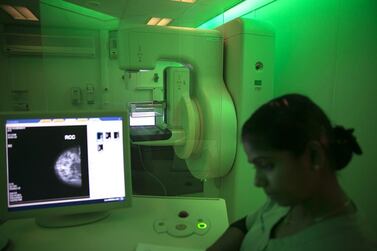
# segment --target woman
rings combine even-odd
[[[214,251],[230,250],[253,251],[261,250],[270,251],[279,251],[283,250],[296,251],[354,250],[363,251],[376,250],[375,236],[366,229],[356,206],[340,186],[337,179],[336,172],[346,167],[353,155],[363,153],[352,133],[354,129],[345,129],[340,126],[333,127],[324,112],[307,97],[297,94],[290,94],[276,98],[260,107],[245,123],[242,130],[242,138],[248,161],[255,166],[255,185],[263,189],[270,200],[258,211],[233,223],[221,237],[207,251]]]

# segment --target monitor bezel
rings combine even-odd
[[[16,112],[0,112],[0,138],[3,142],[0,148],[0,220],[4,220],[22,218],[29,218],[58,215],[67,215],[87,213],[109,211],[116,209],[130,207],[132,203],[132,188],[130,144],[129,135],[129,120],[127,111],[119,111],[102,110],[98,111],[38,111]],[[36,118],[40,119],[77,117],[75,118],[102,117],[114,117],[116,116],[122,117],[123,121],[123,130],[124,166],[124,179],[126,191],[125,192],[125,200],[121,201],[104,202],[91,204],[67,205],[57,207],[39,208],[35,208],[16,211],[9,211],[7,200],[8,195],[7,184],[6,142],[5,129],[6,120],[19,119],[29,119]]]

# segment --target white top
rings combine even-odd
[[[352,214],[339,216],[322,221],[312,225],[301,231],[291,235],[279,238],[270,239],[270,232],[274,225],[283,217],[288,213],[289,208],[279,206],[275,203],[269,201],[259,210],[255,213],[248,216],[246,220],[246,224],[248,231],[241,246],[241,251],[304,251],[336,251],[340,250],[345,251],[377,251],[377,246],[376,235],[366,227],[367,225],[365,220],[363,220],[359,212]]]

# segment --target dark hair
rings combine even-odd
[[[354,129],[346,129],[341,126],[332,127],[331,122],[322,109],[307,97],[299,94],[288,94],[273,99],[259,107],[244,124],[242,130],[242,137],[243,141],[251,144],[257,149],[262,150],[286,150],[298,156],[304,152],[307,143],[312,140],[316,140],[322,144],[326,151],[334,169],[339,170],[345,167],[351,160],[353,153],[362,154],[361,149],[352,133]]]

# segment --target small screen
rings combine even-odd
[[[66,117],[68,118],[14,119],[6,119],[6,136],[7,198],[8,211],[13,211],[83,204],[106,203],[125,200],[126,194],[125,188],[123,138],[123,122],[122,117]]]
[[[156,120],[155,116],[155,112],[132,112],[130,118],[130,126],[155,126],[155,120]]]

